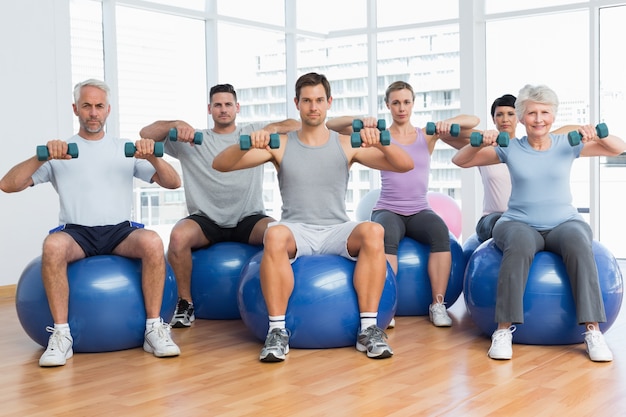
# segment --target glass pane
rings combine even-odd
[[[285,7],[284,0],[239,0],[235,1],[229,0],[217,0],[217,14],[255,21],[262,23],[284,26],[285,22]]]
[[[300,1],[296,2],[296,23],[299,30],[309,31],[326,34],[331,31],[346,30],[366,27],[367,23],[367,0],[318,0],[313,2],[305,1]]]
[[[588,89],[589,71],[589,47],[588,12],[573,12],[487,22],[486,30],[486,70],[488,107],[495,98],[507,93],[517,96],[520,89],[527,84],[545,84],[556,92],[560,102],[554,128],[569,124],[589,123],[589,93]],[[590,202],[589,158],[580,158],[573,164],[571,182],[574,205],[582,211],[588,210]],[[487,107],[481,116],[481,120],[489,121],[487,128],[493,128],[493,123]],[[518,136],[525,136],[525,131],[523,125],[518,124]]]
[[[148,2],[177,7],[190,9],[200,11],[205,11],[205,6],[206,0],[151,0],[147,0]]]
[[[293,86],[286,86],[286,68],[284,32],[271,31],[224,23],[218,23],[218,33],[220,37],[218,56],[218,83],[230,83],[235,87],[241,111],[237,117],[237,124],[256,122],[266,123],[286,119],[288,112],[287,105],[293,106]],[[266,180],[264,184],[264,197],[267,215],[280,217],[281,200],[274,168],[271,164],[266,164]]]
[[[626,7],[605,8],[600,10],[600,121],[606,123],[610,131],[623,139],[626,138],[626,121],[623,116],[626,112],[626,79],[623,75],[623,47],[620,41],[626,38],[626,28],[624,24],[626,17]],[[624,240],[626,230],[623,226],[623,195],[626,188],[626,154],[618,157],[600,158],[600,241],[618,258],[626,258],[626,247]]]
[[[416,8],[416,0],[377,0],[377,27],[383,27],[421,23],[433,21],[458,18],[458,8],[459,0],[442,0],[417,3],[418,7]]]
[[[117,10],[118,65],[119,72],[120,131],[123,137],[135,138],[142,127],[158,119],[182,119],[195,126],[205,127],[207,118],[207,93],[206,82],[204,21],[119,6]]]
[[[575,3],[580,3],[580,1],[572,0],[526,0],[522,1],[516,0],[485,0],[485,10],[488,14],[492,13],[511,12],[511,11],[526,10],[535,8],[555,6],[570,4]]]
[[[386,119],[389,125],[392,121],[384,100],[385,90],[392,82],[401,80],[410,83],[415,93],[412,122],[413,126],[424,127],[427,122],[443,120],[458,115],[460,111],[460,57],[459,30],[457,25],[451,25],[401,31],[379,33],[378,52],[378,115]],[[442,143],[438,143],[431,157],[431,173],[429,183],[429,190],[444,193],[460,201],[461,179],[461,169],[452,163],[450,147]]]
[[[71,34],[72,81],[72,85],[90,78],[104,79],[103,31],[102,20],[102,4],[98,1],[72,1],[70,4]],[[76,117],[73,121],[74,131],[78,131],[80,125]]]
[[[156,120],[180,119],[200,128],[205,128],[207,121],[207,98],[205,52],[205,28],[204,21],[119,6],[116,11],[117,23],[117,36],[120,133],[122,137],[134,140],[138,138],[140,129]],[[175,221],[187,215],[184,201],[167,195],[178,191],[157,188],[159,192],[149,191],[150,198],[137,199],[141,207],[134,210],[146,222],[146,226],[157,230],[167,243],[171,227]],[[138,181],[139,193],[156,186]],[[177,160],[169,160],[178,168]]]

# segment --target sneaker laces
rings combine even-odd
[[[152,326],[152,330],[156,331],[156,334],[159,339],[165,339],[166,342],[170,342],[170,338],[171,332],[170,333],[171,326],[169,323],[165,323],[161,318],[160,322],[154,323]]]
[[[49,339],[47,350],[62,350],[63,339],[66,338],[62,331],[50,326],[47,326],[46,329],[47,332],[52,333]]]
[[[594,325],[589,324],[587,327],[587,331],[583,333],[583,334],[590,345],[601,347],[608,347],[604,338],[601,332],[596,329]]]
[[[444,300],[444,298],[442,294],[438,294],[436,297],[436,302],[434,305],[434,306],[441,307],[445,307],[445,304],[447,304]]]
[[[363,331],[367,336],[368,344],[380,344],[378,343],[386,344],[385,339],[388,338],[387,334],[380,328],[374,325],[372,325]]]
[[[283,347],[283,330],[290,338],[290,333],[288,329],[280,329],[276,328],[269,332],[266,339],[265,346],[269,348],[272,347]]]
[[[176,309],[175,314],[180,314],[184,312],[189,308],[190,304],[188,301],[182,298],[181,297],[178,301]]]
[[[511,334],[516,331],[516,326],[512,325],[509,328],[496,330],[493,335],[493,341],[496,345],[497,344],[502,341],[507,338],[513,335]]]

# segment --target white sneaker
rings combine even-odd
[[[62,331],[48,326],[45,331],[52,333],[49,339],[47,348],[40,358],[39,363],[40,367],[46,367],[61,366],[66,364],[66,360],[73,356],[73,339],[69,331]]]
[[[395,320],[395,316],[394,319],[393,317],[387,327],[389,329],[395,328],[396,323]]]
[[[587,325],[587,332],[583,333],[585,337],[586,350],[591,360],[597,362],[609,362],[613,360],[613,355],[604,338],[603,334],[592,325]]]
[[[180,348],[171,340],[171,326],[161,320],[159,322],[153,323],[152,327],[146,330],[143,348],[147,353],[152,353],[157,357],[168,357],[180,355]]]
[[[516,326],[511,326],[507,329],[500,329],[495,331],[492,335],[492,343],[490,348],[488,352],[488,356],[493,359],[504,360],[508,360],[512,358],[512,333],[516,330]]]
[[[436,298],[436,303],[429,305],[429,316],[430,320],[435,326],[440,327],[450,327],[452,324],[452,320],[449,316],[446,309],[443,295],[439,294]]]

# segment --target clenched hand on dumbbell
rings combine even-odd
[[[269,134],[269,141],[261,136],[255,136],[260,140],[264,141],[256,144],[255,148],[260,148],[265,149],[268,145],[272,149],[278,149],[280,146],[280,137],[278,133]],[[250,150],[253,146],[253,142],[252,135],[246,135],[240,135],[240,150]]]
[[[583,139],[583,135],[578,131],[572,131],[568,133],[568,140],[571,146],[575,146],[579,144]],[[596,125],[595,129],[597,136],[601,139],[606,138],[609,134],[608,126],[604,123],[599,123],[601,124]]]
[[[126,142],[124,151],[126,157],[133,157],[145,159],[152,154],[156,157],[162,157],[164,153],[164,147],[163,142],[155,142],[150,139],[141,139],[134,143],[130,142]]]
[[[356,148],[361,147],[363,142],[361,136],[361,130],[365,127],[363,121],[359,119],[353,119],[352,126],[353,132],[351,135],[351,147]],[[377,122],[376,127],[379,131],[379,142],[384,146],[388,146],[391,140],[390,133],[386,128],[386,123],[384,119],[378,119]]]
[[[440,133],[437,128],[437,125],[433,122],[427,122],[425,130],[427,135],[433,135],[436,133]],[[450,135],[454,137],[458,137],[460,134],[460,125],[455,123],[450,125]]]
[[[504,132],[499,132],[497,137],[495,143],[501,147],[508,147],[510,139],[508,132],[502,131]],[[472,147],[480,147],[483,143],[483,133],[477,132],[472,132],[470,136],[470,143]]]
[[[59,140],[54,140],[45,145],[40,145],[36,147],[36,153],[38,161],[46,161],[50,159],[68,159],[77,158],[79,154],[77,143],[69,143]]]
[[[193,140],[185,140],[181,138],[180,142],[187,142],[192,143],[196,145],[201,145],[203,140],[203,133],[200,131],[195,131],[193,136]],[[168,135],[168,139],[173,142],[178,141],[179,139],[179,134],[177,129],[172,127],[169,131]]]

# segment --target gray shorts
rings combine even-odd
[[[294,237],[296,244],[296,256],[291,260],[292,264],[298,257],[302,256],[318,254],[335,254],[355,261],[358,259],[350,255],[347,248],[347,241],[353,230],[360,222],[349,221],[344,223],[333,225],[315,225],[299,223],[279,222],[271,222],[267,228],[278,225],[282,225],[289,228]]]

